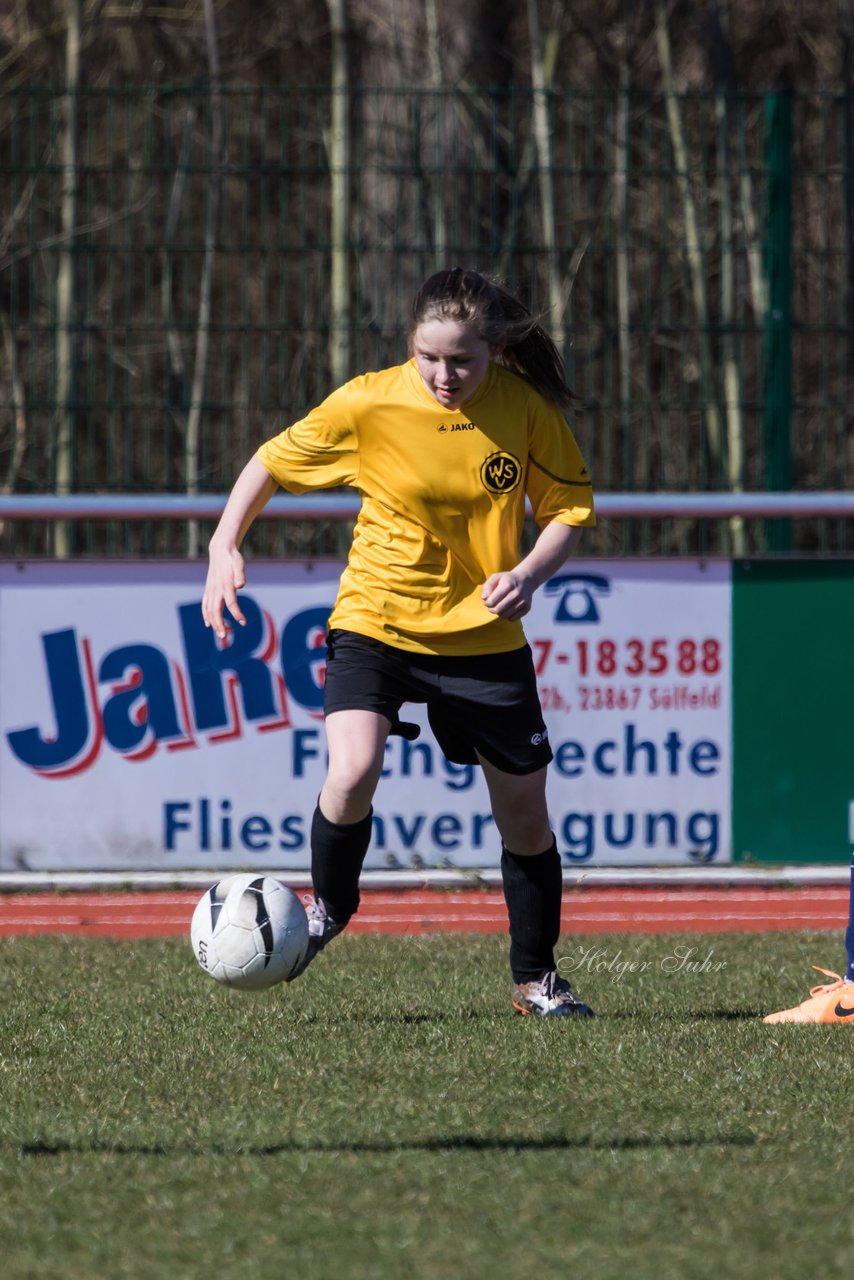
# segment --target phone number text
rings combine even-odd
[[[580,639],[563,648],[550,638],[531,640],[537,676],[542,677],[555,666],[569,666],[580,679],[621,677],[638,678],[644,677],[659,678],[669,675],[686,677],[695,676],[715,676],[721,672],[723,659],[721,641],[715,637],[695,638],[688,637],[680,638],[657,637],[650,639],[631,638],[621,641],[605,638],[596,640]]]

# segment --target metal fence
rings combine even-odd
[[[214,493],[224,490],[257,443],[304,413],[344,376],[405,358],[405,309],[420,279],[441,264],[461,263],[497,273],[544,315],[564,351],[578,403],[572,419],[599,492],[840,491],[853,487],[854,103],[832,94],[750,96],[601,91],[497,92],[357,89],[342,105],[325,89],[183,86],[88,90],[75,95],[30,86],[0,95],[0,493]],[[699,554],[851,550],[852,521],[841,516],[785,522],[756,519],[606,519],[584,548],[591,553]],[[196,555],[210,521],[115,520],[7,521],[1,534],[4,554]],[[263,522],[253,535],[256,554],[339,554],[349,528],[331,519]]]

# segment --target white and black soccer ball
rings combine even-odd
[[[308,943],[308,923],[305,909],[295,893],[276,879],[262,874],[243,873],[230,876],[214,884],[201,898],[194,911],[191,926],[191,941],[198,964],[214,979],[230,987],[245,989],[264,989],[288,979],[304,958]]]

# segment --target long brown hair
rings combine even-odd
[[[472,270],[455,267],[437,272],[426,280],[414,297],[410,311],[409,330],[410,345],[415,331],[420,324],[436,319],[447,319],[473,325],[481,338],[495,348],[494,359],[530,384],[546,398],[566,412],[574,402],[574,396],[566,381],[564,361],[553,340],[527,308],[497,280]]]

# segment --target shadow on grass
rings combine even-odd
[[[584,1026],[590,1027],[614,1021],[680,1022],[685,1023],[700,1021],[720,1022],[761,1021],[767,1010],[737,1009],[720,1009],[702,1010],[680,1009],[663,1010],[641,1006],[630,1009],[601,1010],[594,1018],[558,1019],[522,1018],[503,1008],[476,1010],[472,1009],[386,1012],[348,1010],[345,1016],[310,1013],[300,1013],[297,1017],[301,1025],[328,1028],[343,1023],[356,1023],[374,1026],[411,1026],[484,1022],[532,1027],[537,1025]]]
[[[389,1011],[381,1012],[347,1009],[343,1015],[340,1010],[330,1014],[302,1013],[297,1015],[301,1024],[326,1028],[344,1023],[383,1026],[397,1026],[492,1021],[502,1016],[501,1011],[478,1010],[439,1010],[427,1012],[407,1011]]]
[[[748,1010],[741,1009],[733,1010],[718,1009],[710,1010],[660,1010],[639,1008],[628,1010],[616,1010],[603,1016],[608,1020],[637,1020],[679,1022],[706,1021],[732,1022],[741,1021],[761,1021],[766,1011]]]
[[[489,1152],[614,1151],[723,1147],[752,1147],[758,1139],[748,1134],[725,1134],[713,1136],[696,1134],[674,1135],[634,1135],[568,1137],[563,1135],[532,1137],[517,1136],[493,1137],[472,1135],[440,1136],[415,1140],[387,1141],[362,1140],[322,1143],[294,1140],[271,1144],[237,1144],[211,1143],[162,1145],[126,1144],[115,1142],[52,1142],[48,1140],[17,1145],[14,1149],[20,1157],[60,1157],[66,1155],[102,1155],[170,1157],[185,1155],[200,1157],[223,1156],[275,1157],[280,1155],[367,1154],[394,1154],[407,1152],[444,1153],[459,1151]]]

